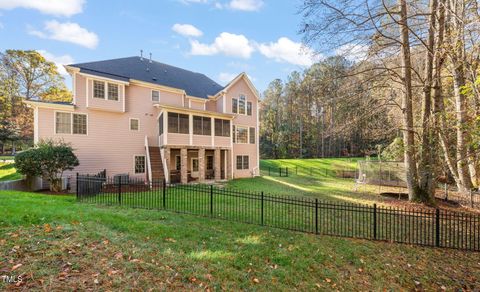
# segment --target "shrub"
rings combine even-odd
[[[50,182],[50,190],[57,192],[61,191],[61,179],[64,171],[69,170],[73,170],[74,167],[79,165],[78,159],[75,155],[71,146],[63,141],[44,140],[37,144],[35,148],[20,152],[15,158],[15,165],[18,171],[28,177],[42,176]]]

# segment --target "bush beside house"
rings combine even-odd
[[[64,171],[70,170],[79,165],[78,159],[74,153],[72,147],[68,144],[62,141],[45,140],[37,144],[36,147],[19,153],[15,157],[15,164],[17,171],[25,175],[29,184],[33,183],[34,179],[39,176],[43,177],[49,182],[51,191],[57,192],[61,191],[62,185],[62,176]]]

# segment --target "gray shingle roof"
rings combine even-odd
[[[100,61],[75,64],[69,66],[80,68],[80,72],[123,81],[127,81],[133,79],[156,84],[185,90],[187,95],[197,97],[206,98],[210,95],[214,95],[225,88],[203,74],[190,71],[154,61],[150,63],[148,58],[130,57]]]

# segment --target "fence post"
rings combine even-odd
[[[120,201],[122,201],[121,198],[121,192],[122,178],[120,175],[118,178],[118,202],[120,206],[122,202]]]
[[[213,217],[213,185],[210,185],[210,213]]]
[[[375,203],[373,206],[373,234],[375,241],[377,238],[377,206]]]
[[[279,167],[279,177],[282,177],[282,169],[283,168]]]
[[[440,212],[438,208],[436,208],[435,215],[435,245],[436,247],[440,247]]]
[[[319,234],[318,225],[318,198],[316,198],[315,201],[315,233],[318,234]]]
[[[264,194],[262,190],[261,195],[261,225],[264,225]]]
[[[166,209],[166,180],[164,177],[162,184],[162,201],[163,209]]]
[[[80,199],[79,194],[79,174],[77,171],[76,176],[76,197],[77,201],[79,201],[79,197]]]

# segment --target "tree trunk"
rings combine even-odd
[[[423,89],[422,106],[422,125],[421,148],[419,166],[418,172],[419,176],[419,191],[424,198],[421,198],[429,201],[434,198],[434,182],[435,178],[434,173],[434,161],[433,157],[434,145],[434,128],[432,128],[431,110],[431,106],[433,75],[434,51],[435,47],[435,37],[436,15],[438,4],[438,0],[430,0],[430,14],[428,36],[425,63],[425,81]]]
[[[400,18],[398,22],[400,30],[401,42],[402,77],[404,88],[404,92],[402,98],[402,115],[403,127],[404,151],[406,174],[406,179],[408,190],[409,200],[414,201],[420,199],[418,193],[417,174],[414,144],[413,114],[412,93],[411,59],[410,51],[409,32],[407,20],[407,9],[406,0],[397,0],[400,7]]]
[[[433,106],[435,127],[439,143],[441,147],[445,161],[456,183],[459,188],[461,184],[458,175],[456,163],[449,153],[450,146],[444,132],[447,127],[445,112],[445,107],[442,92],[442,85],[441,74],[445,59],[445,53],[443,49],[444,44],[445,22],[446,0],[441,0],[439,4],[438,31],[437,41],[435,55],[435,71],[433,91],[434,102]]]
[[[462,0],[459,4],[454,0],[454,10],[453,25],[455,36],[451,57],[453,80],[455,102],[456,118],[456,136],[457,140],[456,147],[456,156],[458,175],[461,186],[460,185],[461,191],[467,192],[473,187],[468,167],[467,148],[467,140],[466,124],[467,120],[466,115],[466,97],[462,90],[465,85],[464,55],[463,26],[459,18],[464,19],[462,16],[464,11]]]

